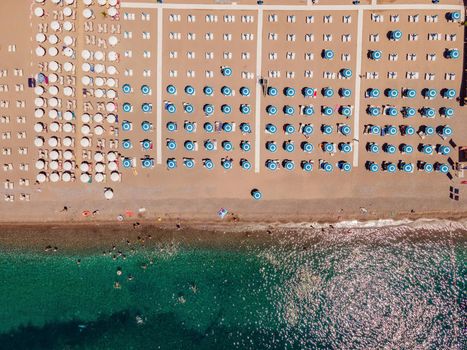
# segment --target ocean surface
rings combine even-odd
[[[0,349],[300,349],[461,349],[467,345],[462,337],[465,328],[467,248],[465,231],[455,226],[444,224],[431,228],[411,226],[319,229],[285,228],[291,238],[279,238],[276,244],[267,246],[242,243],[236,249],[217,247],[213,248],[188,246],[172,242],[151,247],[131,249],[117,247],[109,253],[95,252],[80,253],[11,251],[0,251]]]

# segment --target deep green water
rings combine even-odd
[[[270,247],[243,246],[236,250],[217,248],[210,249],[179,246],[140,248],[114,260],[110,255],[94,254],[34,253],[22,251],[0,253],[0,349],[461,349],[462,319],[465,315],[466,255],[465,237],[460,233],[421,234],[385,229],[378,231],[364,231],[295,234],[295,239]],[[122,288],[113,288],[117,280]],[[121,268],[121,277],[116,273]]]

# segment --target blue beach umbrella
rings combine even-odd
[[[142,111],[145,113],[150,113],[152,110],[152,105],[148,103],[143,103],[141,107]]]
[[[150,158],[145,158],[143,159],[142,160],[142,167],[145,168],[151,168],[153,165],[154,164],[152,159]]]
[[[416,109],[411,107],[404,107],[402,111],[402,113],[405,118],[409,118],[415,116],[416,114]]]
[[[345,161],[339,161],[338,164],[338,168],[343,171],[346,172],[350,172],[352,168],[351,164]]]
[[[282,165],[285,169],[290,171],[294,169],[295,167],[294,161],[290,160],[284,160],[282,163]]]
[[[246,159],[241,159],[240,162],[240,166],[245,170],[250,170],[252,167],[251,163]]]
[[[151,88],[147,85],[142,85],[141,88],[141,92],[145,95],[147,95],[151,93]]]
[[[257,189],[253,189],[251,192],[252,197],[256,200],[260,200],[262,197],[262,193]]]
[[[379,146],[375,143],[368,143],[366,148],[368,152],[375,153],[379,153]]]
[[[302,90],[303,95],[306,97],[310,97],[314,96],[314,89],[309,87],[304,87]]]
[[[335,145],[333,143],[325,142],[323,144],[323,149],[325,152],[332,153],[335,151]]]
[[[176,112],[176,108],[174,104],[170,103],[167,103],[165,107],[168,112],[172,114]]]
[[[445,174],[449,172],[449,166],[447,164],[441,163],[435,163],[435,170]]]
[[[246,97],[250,96],[250,89],[246,87],[241,87],[239,91],[241,95]]]
[[[389,88],[385,90],[385,93],[387,97],[393,98],[397,98],[399,94],[398,90],[394,89],[391,89]]]
[[[449,49],[445,51],[445,57],[447,58],[454,59],[458,59],[460,56],[459,50],[455,49]]]
[[[307,153],[311,153],[312,152],[314,148],[312,144],[308,142],[305,141],[301,143],[301,147],[303,151]]]
[[[131,140],[127,139],[126,139],[122,141],[122,147],[125,149],[131,149],[132,147],[132,145]]]
[[[204,111],[206,115],[212,115],[214,111],[214,106],[211,104],[205,104],[203,107],[203,111]]]
[[[322,92],[323,96],[328,97],[332,97],[334,94],[334,90],[332,88],[328,87],[324,88],[323,88]]]
[[[420,168],[426,172],[430,173],[433,172],[434,168],[433,164],[425,162],[423,162]]]
[[[322,109],[322,113],[326,116],[332,116],[333,112],[333,108],[332,108],[328,106],[323,106]]]
[[[396,148],[395,146],[391,144],[385,143],[383,146],[383,151],[389,154],[395,154],[397,149]]]
[[[195,162],[194,159],[189,158],[185,158],[183,162],[185,167],[189,168],[190,169],[194,167],[195,166]]]
[[[214,164],[211,159],[207,158],[205,159],[203,159],[203,165],[206,169],[210,170],[214,168]]]
[[[232,132],[233,128],[232,124],[230,123],[223,123],[222,126],[222,130],[229,133],[230,132]]]
[[[231,160],[227,159],[222,159],[221,161],[221,165],[225,170],[229,170],[231,169],[233,165]]]
[[[376,51],[370,51],[370,55],[369,53],[370,58],[374,60],[378,60],[381,59],[382,55],[382,52],[378,50],[374,50]]]
[[[194,109],[193,105],[189,103],[185,103],[184,106],[184,110],[185,112],[190,114],[193,113]]]
[[[294,144],[290,141],[285,141],[283,144],[283,149],[287,152],[292,152],[296,149],[295,148]]]
[[[440,131],[441,135],[446,136],[451,136],[453,133],[452,128],[450,126],[446,125],[440,127]]]
[[[343,97],[347,98],[351,96],[352,93],[350,89],[344,88],[340,88],[339,91],[340,96]]]
[[[283,108],[283,112],[287,115],[294,115],[295,111],[294,107],[287,105],[286,104]]]
[[[349,125],[344,124],[340,126],[339,127],[339,131],[342,135],[347,136],[351,133],[351,129]]]
[[[313,166],[311,162],[309,161],[302,161],[301,164],[301,168],[306,172],[311,172],[313,168]]]
[[[194,95],[195,93],[195,88],[193,86],[189,85],[185,86],[184,90],[186,94],[190,95]]]
[[[230,114],[232,110],[231,106],[226,104],[225,104],[221,106],[221,111],[225,114]]]
[[[302,129],[302,133],[306,136],[308,136],[312,134],[313,132],[313,126],[311,124],[308,124],[304,125]]]
[[[239,127],[240,127],[241,132],[246,134],[247,133],[251,133],[251,127],[249,123],[241,123]]]
[[[409,154],[413,153],[413,146],[412,146],[408,144],[401,144],[400,147],[401,152],[404,153]]]
[[[398,111],[397,109],[393,107],[390,107],[386,109],[386,114],[390,116],[394,117],[398,115]]]
[[[404,89],[403,93],[404,97],[413,98],[415,98],[417,93],[416,90],[412,89]]]
[[[194,142],[190,140],[186,140],[184,143],[184,148],[188,151],[194,151],[195,149],[195,144]]]
[[[333,59],[335,54],[334,55],[334,51],[329,49],[326,49],[322,51],[322,58],[329,60]]]
[[[151,130],[152,124],[148,121],[144,121],[141,123],[141,127],[143,131],[147,132]]]
[[[352,77],[352,70],[347,68],[344,68],[340,70],[340,74],[345,78],[349,78]]]
[[[380,90],[376,88],[371,88],[367,89],[367,94],[372,98],[378,98],[380,95]]]
[[[401,170],[407,173],[413,172],[414,168],[414,165],[411,163],[407,163],[403,162],[402,164],[401,162]]]
[[[436,112],[435,109],[427,107],[423,107],[421,111],[422,116],[424,116],[428,118],[434,118],[436,116]]]
[[[249,114],[251,111],[251,107],[247,104],[243,104],[240,106],[240,110],[242,114]]]
[[[231,88],[227,86],[223,86],[221,89],[221,93],[225,96],[230,96],[232,94],[232,90]]]
[[[327,135],[332,134],[333,130],[333,127],[331,125],[327,125],[323,124],[321,127],[321,129],[322,133]]]
[[[277,107],[273,105],[268,105],[266,108],[266,112],[270,115],[274,115],[277,114]]]
[[[195,123],[191,122],[187,122],[184,124],[184,128],[188,133],[192,133],[195,129]]]
[[[124,112],[130,112],[132,109],[132,105],[129,103],[123,103],[123,106],[122,107]]]
[[[379,170],[379,165],[374,162],[370,161],[367,161],[366,164],[366,168],[371,172],[378,172]]]
[[[132,166],[132,162],[130,158],[124,158],[122,162],[123,167],[126,168],[131,168]]]
[[[126,94],[130,93],[132,90],[131,85],[129,84],[124,84],[122,87],[122,91]]]
[[[422,90],[422,95],[426,98],[432,99],[436,97],[437,93],[436,89],[432,89],[426,88]]]
[[[446,17],[450,20],[452,21],[456,21],[461,19],[461,13],[458,11],[453,12],[447,13]]]
[[[223,76],[230,77],[232,74],[232,69],[229,67],[225,67],[221,69],[221,72]]]
[[[277,128],[274,124],[268,123],[265,127],[266,131],[273,134],[277,132]]]
[[[177,167],[177,163],[175,158],[168,158],[166,164],[167,164],[167,168],[170,169],[175,169]]]
[[[124,120],[122,123],[122,130],[125,131],[130,131],[132,128],[132,123],[128,121]]]
[[[276,171],[278,167],[276,162],[272,160],[270,160],[270,159],[266,161],[265,165],[268,169],[274,171],[275,169]]]
[[[176,141],[174,140],[167,140],[167,141],[166,145],[169,150],[175,150],[177,147]]]
[[[425,145],[421,145],[420,150],[422,153],[427,154],[429,155],[433,153],[433,146],[428,144],[423,144]]]
[[[424,125],[420,127],[421,131],[427,135],[428,136],[434,135],[435,131],[434,127],[430,126],[429,126]]]
[[[292,97],[294,96],[296,92],[294,91],[296,90],[290,87],[286,87],[284,90],[284,95],[288,97]]]
[[[320,168],[326,172],[332,172],[333,170],[333,165],[331,163],[325,161],[321,162],[320,167]]]
[[[444,145],[438,145],[437,148],[437,152],[442,155],[446,155],[450,154],[451,150],[452,149],[448,146]]]
[[[278,91],[277,88],[273,87],[268,87],[267,92],[267,93],[269,96],[273,96],[273,97],[278,95]]]
[[[208,151],[212,151],[216,148],[215,147],[214,143],[210,140],[206,140],[204,143],[204,148]]]
[[[448,118],[452,117],[454,114],[454,109],[449,107],[442,107],[440,110],[440,114],[441,114]]]
[[[169,85],[166,87],[166,91],[170,94],[172,95],[176,94],[177,90],[175,86],[173,85]]]
[[[295,131],[295,127],[293,125],[289,124],[285,124],[284,126],[284,130],[286,134],[293,134]]]
[[[249,141],[243,140],[242,142],[241,140],[240,146],[241,150],[247,152],[249,152],[251,149],[251,145]]]
[[[206,122],[205,124],[204,122],[203,128],[206,132],[210,133],[214,131],[214,127],[212,123]]]
[[[222,145],[222,147],[225,151],[229,151],[233,150],[233,145],[230,141],[226,140],[224,141],[223,141],[221,145]]]
[[[386,126],[384,130],[386,134],[393,136],[397,134],[397,128],[395,126],[389,125],[390,126]]]
[[[339,109],[340,114],[346,117],[350,117],[352,112],[351,108],[348,106],[341,106]]]
[[[374,125],[370,125],[368,128],[368,130],[370,134],[379,135],[381,132],[381,128],[378,126]]]
[[[404,126],[402,129],[402,135],[404,135],[411,136],[415,134],[415,128],[409,125],[408,126]]]
[[[271,152],[276,152],[277,150],[277,146],[275,142],[273,141],[269,141],[267,142],[266,143],[266,149]]]
[[[150,140],[146,139],[141,142],[141,145],[144,150],[148,150],[150,149],[152,144]]]
[[[340,151],[344,153],[348,153],[351,152],[352,148],[350,144],[348,143],[340,142],[342,143],[339,143],[338,147]]]
[[[307,116],[310,116],[314,114],[314,108],[311,106],[305,106],[303,109],[303,114]]]
[[[394,30],[389,32],[389,36],[392,40],[396,40],[397,41],[401,39],[402,37],[402,32],[399,30]]]
[[[388,162],[384,162],[383,165],[383,169],[388,172],[391,173],[395,173],[397,169],[396,165],[394,163]]]
[[[212,87],[208,86],[205,86],[203,89],[204,94],[208,96],[212,96],[214,91]]]
[[[381,110],[380,107],[370,106],[372,107],[368,107],[367,112],[369,115],[374,116],[379,116],[381,114]]]
[[[446,98],[451,99],[455,97],[457,93],[455,89],[443,89],[441,92],[443,97]]]

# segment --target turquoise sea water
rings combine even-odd
[[[162,247],[140,248],[133,252],[126,252],[126,259],[100,253],[72,254],[60,253],[0,252],[0,349],[460,349],[465,306],[467,249],[463,232],[422,233],[383,229],[326,232],[308,232],[294,233],[294,239],[261,248],[244,244],[237,249],[189,247],[175,244]],[[114,288],[117,281],[121,288]]]

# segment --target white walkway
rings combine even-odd
[[[255,171],[256,173],[260,172],[260,166],[261,140],[261,107],[262,87],[259,83],[259,79],[261,79],[262,71],[262,45],[263,23],[263,10],[259,7],[257,18],[258,23],[257,28],[257,41],[256,64],[256,94],[255,117]]]

